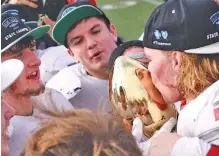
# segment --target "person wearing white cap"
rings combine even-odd
[[[68,54],[67,50],[68,49],[63,46],[64,45],[56,46],[57,42],[56,44],[50,43],[52,39],[50,38],[48,33],[47,32],[44,36],[36,40],[36,50],[35,52],[38,58],[40,58],[41,63],[40,66],[40,78],[41,80],[44,84],[60,70],[65,67],[74,63],[75,62],[73,58]],[[1,11],[2,13],[7,12],[13,14],[18,14],[21,19],[26,25],[32,29],[33,29],[37,28],[38,24],[37,20],[32,15],[31,9],[23,5],[19,4],[5,4],[1,6]]]
[[[1,94],[4,94],[4,91],[19,77],[22,72],[24,67],[23,63],[19,60],[15,59],[11,59],[6,61],[1,64]],[[15,112],[13,108],[5,102],[1,101],[1,141],[2,143],[1,148],[1,152],[2,156],[9,156],[9,150],[8,141],[10,136],[9,131],[9,120],[13,117]]]
[[[68,101],[62,94],[56,91],[49,89],[45,89],[44,85],[40,79],[40,73],[39,68],[41,61],[37,57],[35,53],[35,40],[41,37],[48,31],[50,27],[46,25],[30,30],[22,21],[17,14],[13,13],[5,12],[1,14],[2,21],[1,24],[2,33],[1,40],[2,38],[1,51],[1,61],[3,62],[7,60],[15,58],[21,60],[24,65],[24,70],[21,75],[5,92],[2,98],[4,102],[9,104],[13,107],[15,111],[15,115],[11,122],[13,126],[14,131],[11,137],[10,142],[11,156],[15,156],[20,155],[23,149],[25,143],[34,130],[38,127],[41,121],[45,116],[45,114],[41,112],[41,108],[51,111],[58,111],[71,110],[75,108],[71,105]]]

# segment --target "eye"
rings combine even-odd
[[[98,30],[94,30],[93,29],[92,34],[95,34],[93,35],[100,33],[101,30],[97,29]]]
[[[80,39],[76,39],[71,43],[74,45],[78,45],[82,43],[83,39],[81,37]]]

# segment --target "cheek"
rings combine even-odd
[[[150,71],[152,78],[153,83],[157,83],[158,80],[159,82],[159,80],[162,76],[163,72],[162,71],[163,66],[162,68],[163,63],[161,63],[157,61],[158,62],[154,61],[151,61],[148,66],[148,70]]]
[[[74,50],[74,57],[76,60],[80,62],[84,62],[84,60],[88,60],[89,58],[89,56],[86,50],[84,49],[86,48],[81,47],[83,48],[78,48]]]
[[[26,74],[25,76],[24,71],[20,76],[13,84],[13,89],[15,90],[19,89],[20,90],[24,88],[28,87],[29,83],[28,79],[26,79]]]
[[[150,72],[151,72],[152,80],[155,85],[161,84],[166,86],[170,86],[174,85],[175,81],[174,80],[174,72],[171,67],[171,65],[167,62],[160,60],[161,61],[154,62],[150,62],[148,67]]]
[[[110,34],[106,34],[104,38],[102,37],[99,38],[99,45],[102,45],[102,49],[103,47],[110,55],[117,46],[115,41],[112,35]]]

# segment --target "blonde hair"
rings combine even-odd
[[[94,113],[88,110],[74,110],[76,111],[63,112],[59,114],[53,114],[54,118],[43,125],[41,129],[34,133],[32,137],[29,140],[22,154],[24,156],[33,156],[37,155],[46,156],[50,156],[61,155],[65,156],[69,155],[82,156],[138,156],[142,155],[140,150],[137,145],[134,138],[124,127],[120,121],[116,118],[108,114],[100,113]]]
[[[179,84],[179,89],[183,94],[186,100],[187,99],[193,99],[196,97],[204,90],[219,79],[219,54],[206,55],[202,55],[192,54],[182,53],[182,64],[180,73],[179,78],[180,83]]]

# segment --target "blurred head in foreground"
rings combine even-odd
[[[140,156],[141,154],[140,150],[137,145],[133,137],[123,126],[116,118],[108,114],[96,114],[91,111],[87,110],[75,110],[77,111],[66,112],[59,115],[54,115],[55,117],[51,120],[46,123],[32,136],[28,142],[22,155],[25,156],[41,155],[46,156],[66,155],[89,156],[108,156],[112,155],[117,156]]]

